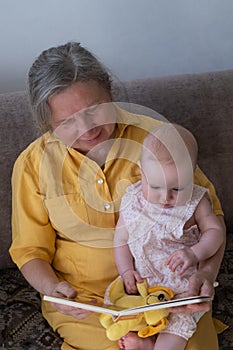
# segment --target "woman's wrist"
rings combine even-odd
[[[56,287],[56,286],[59,282],[59,280],[56,275],[51,265],[47,262],[41,259],[32,259],[24,265],[22,266],[21,271],[25,278],[32,286],[35,289],[40,293],[43,294],[51,295],[51,294]]]
[[[216,280],[217,274],[215,270],[214,272],[212,266],[208,265],[208,264],[203,262],[203,263],[200,264],[198,269],[197,274],[199,274],[204,278],[209,281],[209,283],[213,285]]]

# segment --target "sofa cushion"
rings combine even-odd
[[[0,269],[14,266],[9,256],[8,251],[11,241],[11,177],[13,165],[17,156],[37,135],[36,128],[31,116],[25,92],[17,92],[13,93],[0,94],[0,137],[1,143],[0,166],[1,171],[0,178],[0,213],[1,217],[0,224]]]

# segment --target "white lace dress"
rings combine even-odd
[[[184,206],[179,206],[172,208],[158,208],[157,205],[147,202],[143,196],[141,188],[141,181],[140,181],[128,187],[121,203],[121,213],[129,235],[128,244],[135,261],[135,269],[140,273],[141,277],[146,278],[150,286],[159,285],[167,286],[173,290],[175,294],[175,299],[181,297],[188,289],[188,279],[197,267],[189,268],[181,277],[177,271],[173,272],[166,266],[167,257],[173,252],[186,246],[191,246],[199,241],[200,235],[197,225],[195,225],[186,230],[183,229],[184,225],[192,216],[197,206],[201,199],[207,191],[205,188],[194,185],[191,200]],[[188,339],[192,336],[196,329],[196,323],[203,314],[197,313],[192,315],[170,314],[169,317],[170,322],[164,332],[174,333]]]

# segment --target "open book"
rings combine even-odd
[[[135,316],[143,312],[150,311],[158,309],[174,307],[190,304],[205,302],[212,301],[214,297],[206,296],[195,296],[161,302],[153,304],[140,306],[132,308],[122,309],[114,305],[107,305],[99,306],[101,305],[90,304],[84,303],[70,299],[61,298],[48,296],[44,295],[43,299],[51,302],[65,305],[79,308],[99,313],[104,313],[109,314],[113,316],[113,318],[119,319],[124,317]]]

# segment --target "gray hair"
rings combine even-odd
[[[55,93],[63,90],[75,82],[85,82],[93,80],[98,82],[111,96],[111,84],[112,82],[109,74],[104,66],[93,54],[76,42],[68,42],[67,44],[50,48],[42,52],[32,65],[28,74],[28,92],[30,105],[33,113],[42,132],[47,132],[50,128],[50,123],[51,111],[48,102],[48,98]]]

